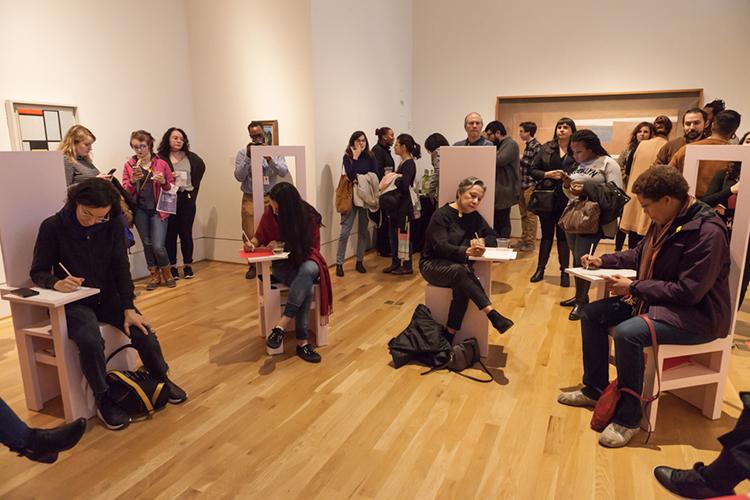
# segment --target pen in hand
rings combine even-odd
[[[593,255],[594,248],[594,244],[592,243],[590,248],[589,257],[592,257]],[[590,259],[587,259],[585,267],[586,270],[590,269],[589,268],[589,263]]]

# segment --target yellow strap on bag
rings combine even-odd
[[[153,405],[156,405],[159,396],[165,386],[165,382],[160,382],[157,386],[151,400]]]
[[[149,414],[151,414],[155,411],[152,403],[146,394],[140,386],[122,373],[117,370],[113,370],[108,373],[115,375],[121,380],[134,389],[144,404]],[[161,389],[160,386],[157,390],[157,396]],[[159,385],[163,386],[163,383]],[[156,398],[155,396],[154,400],[155,402]]]

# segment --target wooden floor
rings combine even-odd
[[[568,310],[556,304],[573,292],[557,286],[558,274],[552,273],[542,284],[529,284],[535,256],[493,266],[493,302],[517,325],[502,337],[492,332],[489,360],[497,383],[479,384],[447,372],[420,376],[421,366],[391,367],[387,341],[401,331],[425,293],[421,277],[396,277],[379,273],[388,260],[369,254],[365,262],[370,272],[360,276],[348,261],[344,278],[334,278],[335,312],[331,320],[330,345],[321,349],[323,364],[311,366],[293,355],[293,341],[288,338],[286,355],[269,358],[259,337],[255,283],[244,279],[245,266],[220,263],[198,263],[195,281],[179,281],[177,289],[145,292],[140,282],[138,305],[154,323],[175,379],[190,393],[187,404],[169,407],[149,421],[135,423],[122,432],[109,432],[93,418],[80,445],[49,467],[0,452],[0,498],[314,498],[327,499],[498,498],[631,499],[670,498],[653,479],[651,470],[658,464],[689,467],[695,460],[712,461],[720,448],[714,438],[733,427],[740,408],[737,389],[749,389],[750,351],[735,349],[722,419],[711,422],[687,404],[667,394],[660,405],[658,427],[647,445],[641,432],[626,449],[608,450],[597,445],[597,434],[589,429],[590,411],[557,405],[556,393],[579,383],[582,371],[579,323],[567,321]],[[34,427],[60,424],[61,404],[52,402],[43,414],[26,411],[10,320],[0,320],[0,380],[2,397]],[[737,340],[748,340],[750,314],[742,312]],[[749,491],[747,482],[738,491]]]

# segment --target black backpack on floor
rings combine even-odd
[[[133,419],[146,418],[151,416],[154,412],[163,408],[167,403],[169,397],[165,382],[157,380],[144,369],[139,369],[138,371],[120,370],[111,370],[107,372],[108,394],[109,399],[129,415]],[[136,348],[131,344],[127,344],[117,349],[107,357],[107,362],[120,352],[129,348]]]

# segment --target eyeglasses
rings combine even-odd
[[[149,146],[146,144],[140,144],[136,145],[131,145],[131,148],[134,150],[140,150],[145,149]]]
[[[110,215],[108,212],[107,215],[103,217],[99,217],[91,213],[86,209],[85,208],[81,208],[81,213],[86,217],[95,221],[95,223],[105,223],[109,221],[110,219]]]

